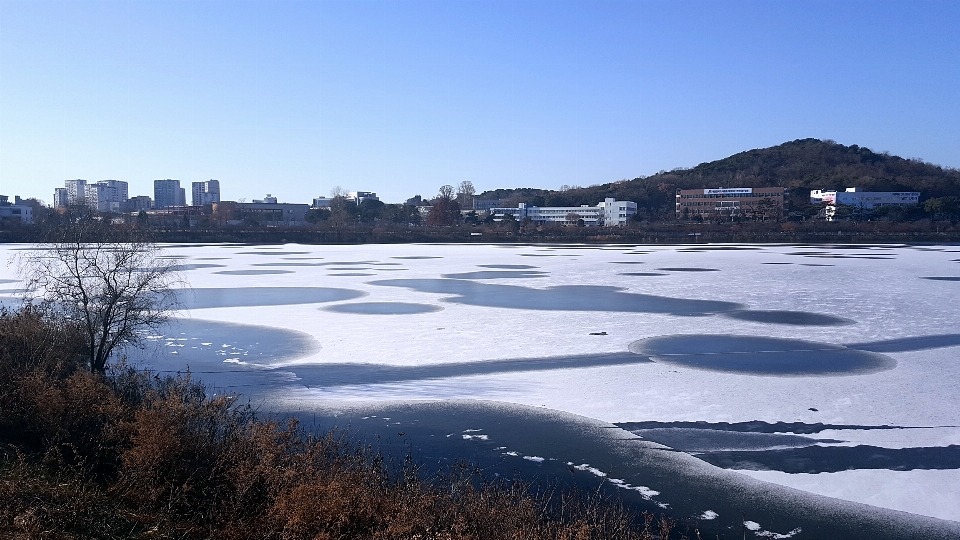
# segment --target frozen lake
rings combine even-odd
[[[183,291],[183,319],[137,359],[160,370],[190,370],[221,388],[242,392],[273,410],[341,410],[364,411],[450,401],[554,411],[599,422],[646,444],[678,450],[704,471],[720,471],[729,482],[771,483],[853,502],[960,523],[960,246],[733,245],[649,246],[466,245],[261,246],[170,246],[170,253],[183,257],[182,273],[193,289]],[[684,503],[667,495],[669,486],[649,485],[600,464],[581,463],[566,455],[531,454],[496,445],[481,426],[456,435],[466,444],[478,444],[527,466],[547,468],[552,460],[580,473],[601,476],[648,501],[676,509]],[[16,293],[16,274],[8,267],[0,277],[0,302]],[[768,530],[762,521],[754,534],[789,538],[789,522]],[[717,509],[692,508],[706,521]]]

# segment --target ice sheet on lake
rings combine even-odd
[[[547,246],[513,245],[433,245],[287,246],[271,250],[229,245],[215,251],[227,271],[284,267],[254,265],[300,259],[330,264],[289,267],[296,272],[264,276],[215,274],[207,268],[187,273],[195,298],[185,298],[186,315],[220,322],[275,327],[310,337],[324,348],[308,355],[292,354],[270,364],[262,376],[278,392],[309,400],[490,399],[559,410],[611,422],[781,422],[842,427],[757,443],[772,449],[831,447],[831,455],[856,446],[908,451],[887,456],[924,465],[919,449],[958,446],[956,426],[960,426],[960,336],[955,327],[960,318],[957,283],[948,279],[959,275],[953,247],[786,245],[748,246]],[[858,469],[807,475],[745,470],[744,474],[818,493],[888,507],[960,521],[960,501],[945,486],[960,485],[956,469]],[[759,370],[705,369],[693,363],[649,360],[628,350],[631,343],[659,337],[684,335],[749,337],[756,343],[813,343],[839,370],[798,360],[791,376],[780,376],[762,362]],[[367,303],[440,305],[443,311],[386,317],[347,305]],[[450,279],[441,276],[479,271],[538,271],[536,279]],[[381,273],[386,262],[402,263],[404,280],[358,275],[327,276],[332,267]],[[171,254],[196,261],[211,253],[211,247],[170,246]],[[249,361],[249,352],[220,357],[222,366],[249,371],[249,367],[221,360]],[[756,348],[730,352],[790,356],[790,349]],[[859,369],[851,359],[878,361],[883,369]],[[195,349],[171,346],[167,364]],[[0,279],[14,280],[13,268],[0,266]],[[666,274],[653,277],[630,275],[634,269]],[[220,346],[228,342],[203,338],[197,342]],[[344,305],[341,313],[318,308]],[[0,246],[5,255],[21,246]],[[809,447],[803,436],[821,441]],[[527,369],[541,359],[543,369]]]

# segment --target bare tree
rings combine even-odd
[[[338,185],[330,189],[330,194],[331,198],[345,198],[348,193],[345,189]]]
[[[475,189],[471,181],[463,181],[458,184],[457,191],[457,199],[460,204],[461,208],[472,208],[473,206],[472,201],[475,194]]]
[[[445,200],[452,200],[453,198],[454,190],[453,186],[449,185],[444,185],[439,188],[438,198]]]
[[[39,244],[19,257],[18,268],[26,284],[25,301],[32,303],[36,301],[78,325],[85,337],[89,366],[92,371],[102,372],[112,353],[126,345],[142,346],[145,330],[155,330],[166,322],[179,305],[175,287],[181,282],[177,270],[178,259],[165,257],[161,248],[145,239],[135,230],[118,230],[92,220],[82,220],[57,233],[51,241]]]

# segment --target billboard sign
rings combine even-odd
[[[748,194],[752,193],[752,188],[722,188],[718,189],[704,189],[704,194],[711,195],[737,195]]]

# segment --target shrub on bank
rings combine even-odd
[[[337,539],[341,538],[412,539],[646,539],[667,537],[672,523],[649,516],[640,521],[610,500],[567,492],[551,497],[534,495],[524,483],[484,483],[467,466],[425,482],[409,459],[396,473],[370,448],[353,445],[335,432],[320,436],[307,433],[293,420],[283,423],[261,418],[229,396],[208,396],[204,388],[186,376],[160,378],[119,365],[102,375],[83,369],[83,339],[72,326],[30,307],[14,312],[0,311],[0,536],[7,538],[98,538]]]

